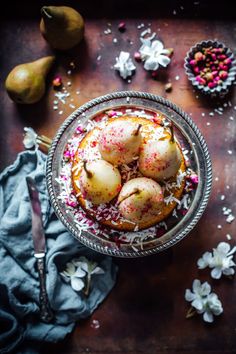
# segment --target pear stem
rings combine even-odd
[[[140,192],[141,191],[137,188],[135,188],[132,192],[119,201],[117,205],[118,206],[125,200],[131,196],[135,194],[139,194]]]
[[[132,134],[133,136],[137,136],[138,135],[140,130],[142,126],[140,123],[137,128]]]
[[[170,142],[174,143],[174,134],[173,123],[171,123],[170,126],[170,134],[171,132]]]
[[[48,19],[52,19],[52,15],[50,15],[47,11],[47,7],[42,7],[41,12],[41,13],[43,17]]]
[[[87,167],[87,160],[84,160],[83,163],[83,167],[85,171],[88,178],[92,178],[93,177],[93,173],[88,170]]]

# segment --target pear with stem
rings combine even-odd
[[[63,50],[67,50],[77,45],[82,39],[84,35],[84,21],[81,15],[74,9],[70,7],[66,6],[42,6],[41,11],[42,18],[40,24],[40,29],[41,33],[47,42],[55,49]]]
[[[135,223],[148,222],[155,221],[156,217],[161,211],[164,205],[164,199],[162,189],[158,183],[151,179],[144,177],[138,177],[130,180],[124,184],[120,192],[117,203],[119,210],[123,217]]]
[[[14,68],[12,70],[7,77],[5,84],[5,87],[9,96],[14,102],[22,104],[31,104],[36,102],[41,99],[45,92],[45,80],[48,73],[55,59],[55,56],[48,56],[39,59],[35,61],[18,65]]]
[[[133,161],[134,158],[138,156],[141,142],[141,129],[142,125],[134,122],[122,120],[118,118],[113,121],[108,123],[103,131],[101,132],[99,144],[99,150],[103,158],[107,161],[115,165],[127,164]]]
[[[96,205],[110,202],[119,192],[121,188],[121,177],[118,169],[111,164],[103,160],[90,161],[83,160],[83,167],[80,175],[79,182],[80,188],[83,198],[91,202]]]
[[[182,159],[182,155],[179,146],[175,140],[173,128],[173,123],[170,126],[170,132],[161,138],[155,136],[151,139],[147,140],[142,144],[141,149],[139,160],[139,170],[144,176],[152,178],[158,181],[163,181],[168,179],[176,175],[180,167]]]

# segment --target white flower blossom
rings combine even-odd
[[[212,278],[216,279],[220,279],[222,275],[223,274],[227,276],[232,275],[235,273],[234,267],[236,266],[235,262],[233,260],[233,255],[236,251],[236,246],[231,249],[229,243],[225,242],[220,242],[217,247],[218,248],[214,248],[212,253],[208,252],[204,253],[202,257],[198,260],[197,264],[199,269],[203,269],[207,267],[211,268],[212,269],[211,274]]]
[[[158,40],[153,40],[152,42],[153,36],[150,37],[146,38],[140,38],[142,45],[139,50],[141,57],[142,61],[144,61],[144,68],[147,70],[156,70],[158,69],[160,65],[164,67],[166,67],[170,62],[171,61],[169,57],[168,58],[169,51],[168,49],[164,49],[164,46],[162,42]]]
[[[193,291],[186,289],[185,294],[185,300],[191,303],[192,308],[194,308],[198,314],[203,314],[203,318],[205,322],[211,323],[214,319],[213,315],[217,316],[221,314],[223,310],[222,304],[218,297],[215,293],[211,293],[211,285],[207,282],[201,284],[200,280],[196,279],[193,282]]]
[[[114,65],[114,69],[118,70],[120,74],[120,76],[124,79],[125,79],[133,74],[132,73],[136,68],[136,66],[134,65],[130,56],[130,53],[122,51],[121,51],[118,58],[117,56],[116,59],[116,64]]]
[[[70,282],[71,286],[75,291],[79,291],[83,289],[85,285],[84,280],[80,279],[85,277],[86,273],[81,267],[77,267],[72,263],[74,262],[68,262],[66,265],[66,269],[62,272],[60,273],[65,281],[68,282]]]
[[[66,269],[60,273],[64,280],[69,283],[74,290],[79,292],[80,291],[85,288],[85,294],[88,295],[91,280],[91,276],[94,275],[104,274],[104,270],[98,266],[96,262],[89,261],[86,257],[80,257],[78,258],[74,258],[70,263],[69,261],[66,265]]]
[[[36,148],[38,147],[37,140],[37,135],[35,131],[32,128],[28,127],[24,127],[25,134],[24,135],[23,143],[26,149]]]

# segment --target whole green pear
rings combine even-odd
[[[9,73],[5,82],[5,87],[9,96],[14,102],[22,104],[33,104],[41,99],[45,92],[45,80],[48,73],[55,59],[55,56],[48,56],[39,59],[35,61],[18,65],[12,69],[13,70]]]
[[[42,35],[52,48],[62,50],[67,50],[77,45],[82,39],[84,35],[84,21],[81,15],[77,11],[70,7],[64,6],[43,6],[41,12],[42,18],[40,24],[40,30]]]

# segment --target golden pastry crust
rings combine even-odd
[[[96,127],[87,134],[80,143],[75,155],[72,168],[72,184],[79,203],[89,216],[97,221],[104,226],[121,231],[132,231],[137,229],[140,230],[148,228],[166,219],[172,212],[176,206],[177,202],[173,201],[168,204],[165,204],[159,215],[158,214],[153,222],[142,222],[135,224],[127,220],[120,216],[115,220],[103,217],[99,213],[99,221],[97,216],[96,207],[92,209],[87,201],[83,197],[80,192],[79,183],[80,174],[82,166],[82,160],[85,159],[89,161],[91,160],[101,159],[98,144],[99,134],[101,130],[100,128]],[[119,119],[120,121],[125,120],[129,120],[133,122],[142,125],[141,131],[143,136],[143,144],[146,140],[151,138],[153,134],[163,134],[168,136],[170,135],[167,130],[163,130],[162,126],[145,118],[135,117],[126,115],[120,118],[112,118],[108,119],[108,122]],[[164,194],[164,198],[168,197],[172,192],[174,198],[180,200],[184,190],[185,184],[185,178],[182,179],[179,187],[173,187],[168,192],[165,188]],[[184,173],[186,171],[186,167],[184,157],[180,147],[179,146],[181,152],[182,160],[180,168],[178,172]],[[117,201],[117,197],[107,205],[118,210],[115,205]],[[177,177],[173,177],[167,181],[170,184],[174,183]],[[143,176],[139,171],[138,171],[136,176],[132,176],[132,178]]]

